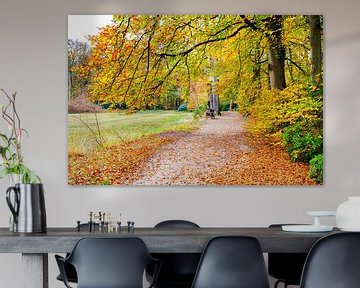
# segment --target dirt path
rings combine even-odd
[[[191,185],[212,184],[212,175],[214,170],[218,170],[222,167],[227,167],[233,165],[232,170],[238,170],[246,166],[248,159],[247,152],[251,149],[247,146],[244,127],[244,120],[237,112],[225,112],[222,116],[215,119],[202,119],[200,123],[200,128],[195,132],[187,134],[176,142],[163,146],[154,156],[150,158],[144,170],[140,173],[139,179],[132,184],[139,185]],[[235,163],[231,161],[232,155],[243,155]]]

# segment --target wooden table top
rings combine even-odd
[[[48,228],[48,233],[31,233],[23,234],[10,232],[5,228],[0,228],[0,253],[61,253],[70,252],[78,240],[83,237],[139,237],[145,242],[150,252],[155,253],[201,253],[208,240],[213,237],[224,235],[236,235],[251,236],[258,239],[262,248],[263,252],[308,252],[314,243],[322,237],[331,234],[340,232],[335,229],[331,232],[327,233],[305,233],[283,232],[280,227],[268,228],[233,227],[225,228],[139,228],[135,227],[134,232],[128,232],[126,227],[120,232],[105,233],[100,231],[94,232],[84,231],[78,232],[76,228]]]

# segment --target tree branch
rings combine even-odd
[[[160,86],[161,87],[165,81],[171,74],[178,64],[181,62],[182,58],[178,59],[176,63],[173,66],[168,72],[167,75],[155,86],[150,88],[153,90],[157,90]]]
[[[222,37],[215,39],[208,39],[199,43],[196,44],[190,48],[184,51],[177,53],[166,53],[166,52],[158,54],[157,55],[161,57],[169,57],[184,56],[188,54],[198,47],[199,47],[206,44],[227,40],[236,36],[242,29],[249,28],[249,26],[248,25],[244,25],[239,27],[231,34],[227,36]]]
[[[288,58],[283,58],[288,61],[298,68],[301,72],[306,75],[307,74],[306,72],[302,67],[292,60]]]
[[[100,129],[98,120],[96,111],[95,114],[96,125],[97,131],[96,131],[85,121],[80,117],[78,116],[73,115],[73,117],[77,119],[87,128],[88,128],[93,135],[97,144],[99,147],[103,147],[104,145],[104,140],[101,134],[101,130]]]

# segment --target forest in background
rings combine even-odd
[[[193,112],[195,118],[203,115],[209,98],[209,91],[215,87],[220,101],[220,110],[237,110],[248,119],[247,130],[252,133],[265,136],[268,142],[276,146],[283,146],[289,154],[292,160],[311,164],[310,177],[322,184],[323,178],[323,88],[322,84],[323,46],[323,16],[317,15],[114,15],[112,24],[99,29],[99,34],[89,36],[90,44],[69,39],[68,44],[69,88],[69,112],[90,112],[105,110],[124,110],[128,114],[143,110],[176,110],[180,107]]]

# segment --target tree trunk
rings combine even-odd
[[[233,99],[231,99],[229,105],[229,111],[232,111],[233,109]]]
[[[322,67],[322,44],[321,46],[322,31],[320,15],[309,15],[310,33],[311,56],[311,74],[313,81],[315,81],[317,77],[321,77]]]
[[[269,72],[270,82],[271,88],[276,89],[282,90],[286,88],[285,73],[285,63],[284,59],[278,57],[276,51],[271,47],[270,47],[268,52],[269,58]]]
[[[209,112],[214,114],[215,115],[219,115],[220,117],[220,102],[219,97],[217,94],[217,86],[218,80],[216,76],[211,76],[210,79],[210,81],[208,85],[208,103],[210,111]]]
[[[268,58],[269,64],[269,76],[270,80],[271,88],[276,89],[282,90],[286,88],[285,71],[285,48],[282,42],[282,15],[273,15],[270,19],[267,26],[269,30],[269,34],[267,36],[269,40]]]

